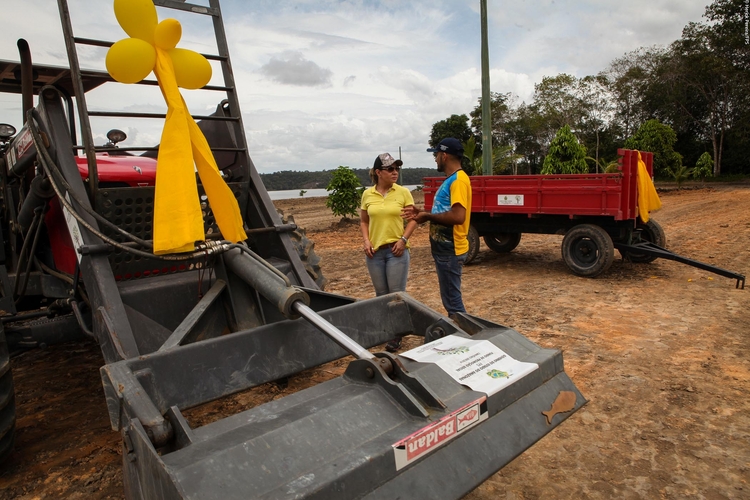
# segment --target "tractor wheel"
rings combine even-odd
[[[324,289],[328,281],[323,275],[320,264],[321,259],[316,253],[314,249],[314,242],[309,239],[306,235],[306,231],[302,228],[298,228],[289,234],[293,244],[308,274],[315,282],[322,291]],[[294,223],[293,216],[282,216],[283,223]]]
[[[562,247],[562,256],[566,264],[574,274],[585,277],[595,277],[604,272],[610,267],[614,259],[614,248],[612,240],[608,233],[599,226],[587,224],[581,224],[570,229],[563,238]]]
[[[14,387],[11,370],[9,353],[4,331],[0,324],[0,464],[9,456],[12,451],[15,438],[16,410],[15,405]]]
[[[463,264],[469,264],[475,259],[479,252],[480,242],[479,235],[477,231],[474,227],[470,225],[469,230],[467,235],[467,239],[469,244],[469,249],[467,253],[467,257]]]
[[[498,253],[508,253],[515,249],[518,245],[521,239],[521,233],[496,233],[485,235],[483,238],[488,247],[492,250]]]
[[[663,248],[666,248],[666,236],[662,227],[654,220],[650,219],[647,223],[644,223],[639,220],[637,224],[637,229],[640,229],[641,239],[654,244]],[[651,263],[659,257],[632,252],[621,252],[623,258],[627,259],[635,263]]]

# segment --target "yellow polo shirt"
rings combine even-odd
[[[384,196],[379,193],[374,185],[363,192],[360,208],[368,213],[369,219],[369,238],[374,250],[378,250],[380,246],[396,242],[404,233],[404,222],[401,216],[401,209],[414,203],[413,198],[410,191],[406,188],[395,183]]]

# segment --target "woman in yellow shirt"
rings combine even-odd
[[[414,205],[413,197],[408,189],[396,184],[403,161],[394,159],[389,153],[383,153],[376,158],[370,176],[374,185],[363,192],[360,210],[360,225],[364,244],[363,249],[366,255],[366,264],[377,296],[389,293],[405,291],[407,282],[410,258],[408,240],[418,224],[411,219],[405,226],[401,214],[401,209]],[[397,338],[388,342],[386,349],[392,352],[396,351],[400,346],[401,339]]]

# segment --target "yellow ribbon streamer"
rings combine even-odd
[[[122,40],[113,45],[108,52],[106,62],[109,73],[117,80],[126,83],[134,83],[143,79],[153,70],[168,108],[158,154],[154,207],[153,238],[154,254],[189,252],[195,249],[195,242],[204,240],[204,226],[195,171],[197,170],[217,224],[224,238],[236,243],[247,238],[241,213],[235,196],[222,177],[207,141],[190,114],[178,87],[200,88],[210,80],[211,72],[210,64],[201,54],[185,49],[174,48],[181,35],[181,27],[178,21],[170,18],[159,23],[152,0],[115,0],[115,11],[119,24],[132,38]]]
[[[639,215],[643,223],[647,223],[650,217],[649,214],[650,211],[655,211],[661,208],[661,202],[655,188],[650,175],[649,175],[645,164],[642,160],[640,150],[638,156],[637,180],[638,190],[638,207]]]

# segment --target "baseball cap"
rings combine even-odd
[[[464,153],[464,148],[460,141],[455,138],[450,137],[442,140],[440,142],[436,148],[428,148],[427,151],[435,153],[440,152],[445,152],[452,155],[462,158]]]
[[[392,165],[399,166],[403,165],[403,161],[394,159],[389,153],[385,153],[378,155],[375,160],[373,168],[376,169],[380,169],[388,167]]]

